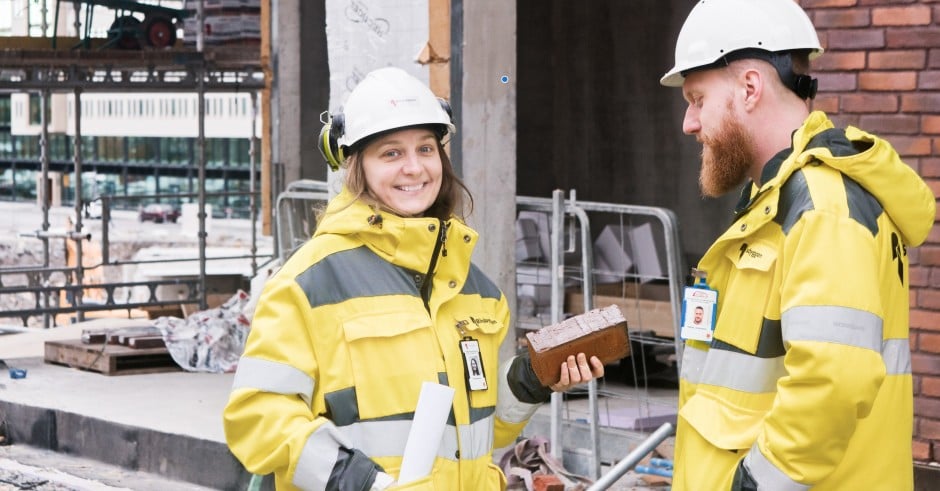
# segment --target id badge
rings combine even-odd
[[[707,342],[712,341],[716,319],[716,309],[718,292],[710,288],[702,277],[692,287],[685,287],[683,295],[682,312],[682,323],[679,337],[684,340],[695,340]]]
[[[471,337],[467,336],[460,341],[460,347],[464,364],[465,372],[468,386],[471,391],[487,390],[487,385],[484,368],[480,351],[479,342]]]

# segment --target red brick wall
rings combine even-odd
[[[936,194],[940,194],[940,0],[798,0],[813,20],[826,53],[812,65],[821,86],[814,108],[826,111],[838,125],[852,124],[890,140],[908,164],[922,175]],[[935,226],[925,244],[909,250],[911,262],[910,335],[914,381],[914,458],[918,461],[940,461],[940,227]]]

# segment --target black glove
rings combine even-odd
[[[349,449],[340,447],[337,459],[327,483],[326,491],[368,491],[372,486],[379,471],[384,472],[383,468],[370,459],[366,454],[356,449]]]
[[[744,464],[743,458],[738,465],[732,483],[731,491],[757,491],[757,484]]]
[[[521,402],[530,404],[543,403],[549,401],[553,391],[547,387],[543,387],[532,367],[531,360],[527,352],[517,356],[512,362],[507,374],[508,384],[514,396]]]

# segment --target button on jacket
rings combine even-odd
[[[505,476],[492,462],[492,449],[512,443],[538,405],[518,401],[506,384],[508,365],[498,366],[498,349],[509,328],[510,313],[503,293],[470,260],[478,234],[458,219],[402,218],[386,212],[378,221],[375,210],[356,200],[345,190],[332,201],[313,238],[298,250],[265,286],[223,419],[230,448],[248,470],[257,474],[275,473],[278,489],[345,489],[337,449],[358,449],[396,478],[423,381],[448,385],[457,391],[431,476],[401,489],[477,490],[505,488]],[[466,335],[478,341],[488,390],[469,392],[459,341]]]
[[[766,164],[760,188],[753,184],[745,193],[735,221],[707,252],[699,264],[710,286],[718,291],[717,317],[713,343],[687,342],[682,360],[674,490],[727,490],[742,458],[761,490],[912,490],[912,384],[909,339],[909,300],[908,247],[922,244],[934,223],[936,202],[933,193],[886,141],[855,128],[836,129],[823,113],[814,111],[792,136],[792,146]]]

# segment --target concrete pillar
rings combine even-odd
[[[451,90],[459,90],[460,164],[463,178],[474,196],[474,211],[468,222],[482,235],[475,254],[475,261],[498,285],[508,297],[515,317],[515,269],[514,246],[515,242],[516,148],[516,3],[502,0],[453,0],[452,12],[462,25],[456,25],[453,33],[455,58],[459,63],[454,72],[462,75]],[[505,356],[514,353],[515,335],[511,332],[500,354]]]
[[[272,163],[282,168],[273,170],[275,181],[282,185],[300,179],[326,180],[326,168],[317,150],[316,139],[320,129],[319,114],[329,106],[329,74],[326,45],[325,0],[280,0],[272,2],[272,21],[275,26],[272,42],[273,49],[272,60],[274,79],[272,85],[272,117],[274,122],[272,136]],[[272,191],[276,193],[281,190],[276,188]]]

